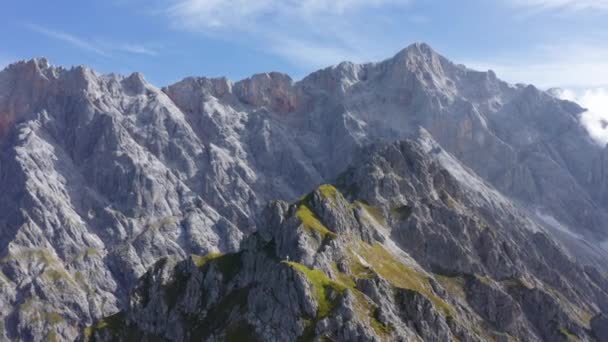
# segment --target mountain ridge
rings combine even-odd
[[[233,340],[243,328],[252,340],[316,340],[320,338],[371,341],[422,339],[426,341],[452,340],[475,341],[490,339],[554,340],[589,339],[600,331],[594,325],[603,316],[589,313],[579,305],[606,305],[606,292],[587,279],[587,274],[566,258],[532,222],[510,218],[518,211],[497,193],[495,198],[487,197],[489,188],[473,196],[464,195],[464,179],[458,179],[450,157],[424,132],[420,140],[388,144],[379,148],[345,176],[340,187],[351,193],[346,195],[331,185],[322,185],[295,203],[271,202],[265,210],[260,230],[245,240],[238,254],[192,256],[184,262],[161,261],[142,278],[132,296],[129,309],[95,325],[84,333],[87,340],[123,340],[134,337],[174,340]],[[539,258],[528,254],[526,250],[553,257],[534,267],[530,261]],[[510,250],[508,259],[500,260],[490,257],[498,247]],[[573,279],[558,285],[550,273],[553,268],[559,276]],[[570,281],[581,281],[575,292],[568,288]],[[423,244],[433,244],[431,253],[420,250]],[[371,170],[381,170],[382,176],[368,177]],[[494,211],[480,212],[492,202]],[[596,292],[590,300],[577,297]],[[442,223],[448,211],[455,215]],[[393,181],[397,188],[382,184]],[[565,286],[557,291],[552,286]],[[555,291],[564,295],[556,298]],[[500,226],[502,222],[514,227]]]
[[[347,62],[315,72],[296,83],[281,73],[259,74],[235,83],[224,79],[188,78],[161,89],[150,84],[137,72],[129,76],[99,75],[87,67],[54,68],[44,59],[14,64],[0,72],[0,183],[0,211],[7,214],[0,218],[0,282],[5,290],[0,297],[3,335],[39,341],[51,334],[72,340],[84,326],[126,307],[130,290],[146,270],[161,258],[237,251],[241,240],[258,228],[257,216],[266,202],[278,199],[292,201],[336,177],[367,153],[367,147],[417,136],[421,126],[460,163],[519,206],[528,210],[527,218],[548,230],[582,263],[606,268],[606,249],[598,243],[606,240],[607,195],[606,151],[593,143],[576,119],[582,110],[578,105],[558,99],[531,86],[511,85],[499,80],[493,72],[477,72],[452,63],[423,44],[410,46],[385,61],[360,65]]]

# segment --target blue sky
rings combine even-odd
[[[140,70],[154,85],[163,86],[187,76],[225,76],[237,80],[257,72],[272,71],[286,72],[297,79],[319,68],[347,60],[356,62],[375,61],[387,58],[413,42],[426,42],[452,60],[475,68],[495,70],[500,77],[511,82],[533,83],[543,87],[559,86],[574,89],[598,88],[608,83],[608,0],[242,0],[117,0],[95,1],[58,0],[54,1],[13,0],[4,3],[0,18],[0,66],[16,60],[44,56],[53,64],[66,66],[85,64],[100,72],[128,73]]]

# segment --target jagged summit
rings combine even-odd
[[[454,75],[446,75],[443,70],[443,66],[457,67],[440,55],[425,43],[415,43],[398,52],[395,56],[380,63],[356,64],[349,62],[343,62],[335,66],[315,72],[301,81],[294,83],[289,75],[277,72],[257,74],[239,81],[232,81],[225,78],[188,77],[176,83],[162,88],[167,89],[184,86],[190,83],[189,87],[202,87],[202,91],[213,96],[221,97],[234,91],[237,98],[247,103],[257,106],[268,105],[281,112],[289,112],[295,110],[294,95],[286,93],[296,92],[295,88],[306,88],[307,86],[319,86],[318,81],[313,81],[313,85],[309,81],[320,77],[324,79],[329,72],[333,79],[321,81],[324,83],[331,82],[337,83],[331,87],[341,87],[345,89],[367,78],[371,68],[376,64],[387,66],[394,65],[392,72],[402,73],[406,69],[417,73],[424,82],[430,81],[429,75],[433,75],[435,85],[443,86],[442,79]],[[46,58],[37,58],[27,61],[22,61],[9,65],[6,69],[10,69],[20,75],[28,72],[28,66],[37,70],[46,77],[51,76],[55,78],[61,77],[67,71],[71,71],[84,77],[106,77],[118,79],[129,79],[134,76],[123,76],[114,74],[104,75],[98,75],[91,69],[85,66],[78,66],[67,69],[60,66],[56,67],[51,65]],[[280,94],[265,94],[264,90],[280,88]],[[280,104],[273,103],[268,97],[282,97]],[[490,78],[496,78],[494,74],[490,71]],[[324,87],[328,84],[319,84]],[[143,79],[143,74],[138,77]]]
[[[23,60],[12,63],[6,66],[5,69],[31,68],[36,68],[42,70],[46,69],[51,68],[51,65],[46,57],[38,57],[27,60]]]
[[[390,59],[402,59],[418,57],[422,57],[428,60],[439,57],[444,58],[437,53],[431,46],[425,43],[421,42],[410,44],[410,45],[401,50],[397,53]]]
[[[414,43],[403,49],[390,59],[401,59],[407,56],[411,58],[414,56],[424,57],[428,59],[432,57],[439,58],[446,60],[443,56],[439,55],[432,47],[425,43],[420,42],[418,43]],[[23,60],[7,65],[5,69],[18,69],[24,66],[36,66],[39,70],[54,69],[60,70],[81,69],[93,70],[88,67],[83,65],[73,66],[69,68],[66,68],[62,66],[53,66],[46,57],[38,57],[27,60]],[[180,82],[188,80],[205,80],[216,81],[224,80],[233,83],[245,82],[251,80],[267,78],[274,79],[283,78],[281,79],[291,80],[291,77],[287,74],[274,71],[264,73],[256,74],[242,80],[236,81],[227,80],[225,77],[210,78],[204,77],[187,77]],[[350,66],[357,66],[358,64],[346,61],[335,65],[333,68],[340,68]]]
[[[54,84],[54,86],[61,86],[69,88],[74,83],[80,83],[77,85],[82,85],[82,81],[93,83],[99,82],[99,79],[115,80],[120,81],[125,79],[130,80],[138,79],[140,83],[147,83],[143,74],[135,72],[127,76],[112,73],[105,75],[100,74],[91,68],[85,65],[72,66],[68,68],[51,64],[45,56],[28,60],[19,61],[8,65],[4,70],[0,71],[2,73],[3,83],[9,83],[9,80],[24,82],[25,81],[32,81],[37,77],[49,81],[59,82],[63,84]]]
[[[75,71],[79,73],[87,72],[94,73],[92,69],[84,65],[73,66],[68,68],[61,66],[52,65],[46,57],[38,57],[27,60],[18,61],[5,67],[4,72],[12,72],[19,76],[25,76],[34,73],[44,77],[59,78],[65,71]]]

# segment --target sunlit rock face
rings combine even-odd
[[[420,128],[447,154],[456,178],[468,187],[465,193],[483,188],[484,197],[510,203],[538,231],[547,231],[549,241],[558,240],[581,263],[605,268],[607,231],[605,226],[608,204],[605,151],[591,140],[579,121],[582,108],[530,86],[514,86],[499,80],[493,72],[477,72],[452,63],[424,44],[415,44],[382,62],[359,65],[347,62],[315,72],[296,83],[281,73],[260,74],[241,81],[192,77],[160,89],[148,83],[142,75],[101,75],[83,66],[69,69],[52,66],[44,59],[15,63],[0,73],[0,293],[0,335],[11,339],[44,340],[54,337],[72,341],[85,326],[128,307],[129,292],[160,258],[185,259],[191,254],[238,252],[242,241],[254,231],[263,229],[261,211],[270,200],[295,201],[321,184],[333,181],[369,154],[368,148],[420,136]],[[420,250],[430,237],[431,224],[406,223],[414,230],[403,236],[390,237],[428,273],[432,262],[443,263],[449,255]],[[497,282],[515,269],[505,266],[511,251],[492,248],[501,244],[485,236],[485,255],[502,274],[492,276]],[[455,249],[459,272],[478,274],[481,267],[469,248]],[[511,305],[520,297],[476,286],[472,287]],[[381,184],[392,197],[407,199],[413,188]],[[587,271],[601,288],[603,271]],[[469,244],[458,234],[447,241]],[[403,294],[400,300],[423,300]],[[492,213],[498,207],[488,204],[484,209]],[[335,230],[345,229],[335,217]],[[450,336],[442,326],[440,339]],[[369,172],[372,180],[382,172]],[[483,303],[469,303],[483,310]],[[424,220],[440,220],[433,214]]]

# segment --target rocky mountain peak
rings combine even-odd
[[[344,63],[315,72],[297,83],[280,73],[259,74],[235,83],[223,78],[189,78],[160,90],[146,82],[142,75],[101,75],[83,66],[66,70],[40,61],[21,62],[0,72],[0,126],[5,137],[0,145],[0,274],[0,339],[74,339],[83,327],[117,312],[124,313],[100,324],[128,323],[147,334],[169,333],[164,338],[179,340],[193,331],[217,339],[252,326],[263,339],[290,340],[305,334],[344,339],[382,340],[399,336],[442,341],[455,336],[464,341],[518,338],[531,341],[559,341],[569,334],[588,341],[605,319],[596,315],[606,311],[606,249],[608,213],[608,164],[604,150],[593,143],[577,120],[581,109],[573,103],[559,100],[531,86],[511,86],[491,72],[479,72],[452,63],[420,43],[383,62],[364,64]],[[472,331],[464,322],[477,322],[485,331]],[[276,301],[264,306],[269,293],[279,294]]]
[[[164,88],[162,90],[177,102],[175,103],[184,104],[195,97],[203,100],[202,96],[212,96],[219,99],[224,97],[224,96],[232,94],[233,83],[228,79],[224,77],[220,78],[208,78],[202,77],[200,78],[190,77]]]
[[[422,43],[417,43],[407,47],[395,55],[389,62],[395,68],[401,68],[403,73],[405,71],[413,73],[418,76],[420,80],[429,86],[431,81],[436,86],[441,86],[450,71],[449,69],[456,67],[445,58],[437,53],[429,45]]]
[[[228,101],[237,101],[249,106],[258,108],[265,107],[271,111],[284,114],[295,110],[297,105],[298,100],[292,79],[286,74],[275,72],[258,74],[246,79],[234,83],[226,78],[188,78],[168,87],[163,90],[179,104],[184,105],[192,100],[188,97],[212,96],[219,99],[234,97]]]
[[[414,59],[419,58],[429,60],[436,58],[442,58],[432,47],[425,43],[421,42],[417,42],[410,45],[398,52],[393,58],[402,59]]]
[[[288,75],[275,72],[270,73],[258,74],[234,84],[234,92],[239,99],[247,104],[259,107],[264,106],[273,111],[280,113],[288,113],[294,111],[297,105],[297,98],[293,86],[293,81]]]
[[[58,76],[62,69],[51,66],[45,58],[38,58],[25,61],[21,61],[10,65],[0,72],[0,141],[5,137],[14,122],[24,115],[31,114],[50,92],[54,91],[49,86]],[[13,96],[9,96],[9,94],[16,94]]]
[[[148,88],[152,88],[141,73],[137,72],[134,72],[123,80],[121,83],[125,85],[128,90],[136,94],[145,94],[145,92]]]
[[[19,61],[15,63],[8,65],[4,70],[10,71],[24,77],[36,75],[42,76],[46,77],[52,74],[56,71],[62,68],[52,66],[49,62],[44,56],[39,58],[35,58],[28,60]]]

